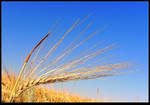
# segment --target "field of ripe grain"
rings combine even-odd
[[[85,98],[87,97],[82,97],[77,95],[68,93],[67,90],[59,90],[59,91],[57,90],[53,87],[52,86],[50,87],[36,86],[38,87],[34,87],[30,89],[29,89],[25,92],[19,96],[15,98],[16,99],[12,102],[99,102],[101,101]],[[3,71],[2,80],[2,91],[1,96],[2,94],[2,100],[0,101],[4,102],[8,102],[9,97],[12,89],[16,80],[16,76],[15,76],[11,74],[9,74],[5,72],[5,74]]]

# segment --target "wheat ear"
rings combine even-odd
[[[15,91],[17,87],[23,72],[26,65],[30,58],[32,54],[41,43],[48,37],[51,32],[49,32],[39,43],[35,46],[33,50],[32,49],[28,56],[25,60],[25,61],[22,67],[20,73],[19,71],[19,75],[13,88],[9,98],[9,102],[12,102],[13,96]]]

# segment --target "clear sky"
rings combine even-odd
[[[86,80],[75,82],[64,83],[63,85],[69,90],[67,91],[73,91],[77,93],[82,96],[96,98],[96,89],[99,88],[100,90],[100,97],[102,100],[107,98],[108,100],[117,101],[137,101],[138,96],[140,101],[148,101],[148,2],[2,2],[2,63],[9,67],[19,70],[23,63],[22,61],[23,59],[22,57],[32,49],[37,43],[49,30],[52,24],[55,23],[56,19],[60,19],[61,23],[60,24],[64,25],[64,28],[68,28],[76,19],[80,17],[82,19],[92,12],[92,16],[85,22],[92,22],[92,27],[87,31],[95,31],[100,28],[108,24],[110,24],[108,28],[101,32],[92,39],[90,43],[94,44],[97,41],[105,39],[108,43],[119,42],[119,48],[114,50],[118,55],[122,61],[129,61],[135,64],[139,64],[135,68],[141,71],[131,74],[112,77],[108,80]],[[120,80],[118,81],[112,81],[114,80]],[[86,37],[86,34],[83,36]]]

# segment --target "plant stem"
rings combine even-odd
[[[49,32],[39,43],[35,46],[33,50],[32,49],[25,61],[22,67],[20,73],[19,71],[19,75],[15,84],[13,88],[9,98],[9,102],[12,102],[13,100],[13,96],[17,86],[21,78],[23,72],[26,65],[29,60],[29,58],[30,58],[32,54],[39,45],[48,37],[51,32]]]

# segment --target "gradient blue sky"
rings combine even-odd
[[[133,63],[138,64],[135,68],[142,71],[126,75],[124,75],[113,77],[109,80],[86,80],[78,82],[71,82],[62,84],[70,91],[73,91],[83,96],[96,98],[96,89],[99,88],[100,90],[100,98],[104,99],[106,96],[108,100],[117,101],[137,101],[137,95],[140,99],[140,101],[148,101],[148,2],[2,2],[2,63],[9,67],[19,70],[22,64],[21,60],[25,53],[30,51],[35,45],[49,30],[51,26],[59,17],[64,24],[64,28],[67,27],[75,21],[79,17],[82,19],[92,12],[92,16],[88,20],[88,22],[92,22],[93,27],[88,30],[94,30],[98,29],[108,24],[111,25],[93,39],[91,42],[92,44],[96,41],[104,39],[111,43],[114,42],[119,42],[119,48],[115,49],[121,60],[125,61],[129,61]],[[111,81],[113,80],[121,80],[119,81]]]

